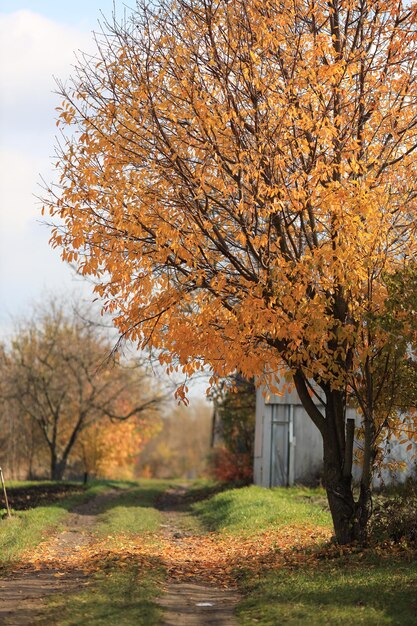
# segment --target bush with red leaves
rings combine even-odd
[[[247,484],[252,483],[253,473],[252,454],[241,452],[233,452],[222,446],[213,450],[210,461],[211,472],[216,480],[223,482],[237,482]]]

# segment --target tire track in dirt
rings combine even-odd
[[[208,584],[201,579],[201,572],[189,582],[178,581],[168,578],[164,586],[164,595],[157,601],[163,612],[163,626],[233,626],[237,624],[235,613],[236,607],[241,598],[237,591],[218,587]],[[162,537],[167,541],[174,544],[180,544],[191,534],[184,529],[187,512],[179,510],[188,491],[186,487],[177,486],[170,489],[158,500],[157,506],[163,516],[163,524],[161,525]]]

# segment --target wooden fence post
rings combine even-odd
[[[4,478],[3,472],[1,466],[0,468],[0,478],[3,490],[5,502],[6,504],[7,515],[10,519],[11,516],[11,513],[8,500],[6,488]]]

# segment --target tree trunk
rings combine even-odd
[[[63,476],[66,468],[66,459],[61,460],[59,461],[55,453],[51,453],[51,467],[50,474],[51,480],[56,480],[60,481],[63,480]]]
[[[372,414],[364,415],[364,452],[362,472],[359,497],[357,505],[357,515],[360,532],[360,540],[364,543],[367,539],[367,526],[372,513],[372,489],[373,467],[377,453],[375,425]]]
[[[366,541],[368,524],[371,514],[371,499],[372,467],[375,456],[375,448],[372,440],[373,424],[367,430],[365,426],[365,452],[369,450],[369,454],[365,453],[362,470],[359,499],[356,503],[353,494],[351,470],[352,466],[353,430],[353,422],[349,420],[346,426],[346,436],[343,440],[344,445],[342,450],[338,448],[335,434],[332,430],[330,420],[330,427],[323,437],[324,451],[324,482],[334,526],[337,543],[342,545],[357,541],[362,543]],[[331,416],[327,412],[327,420]]]
[[[333,390],[326,390],[326,422],[323,432],[324,468],[324,481],[333,522],[337,542],[342,545],[358,540],[360,536],[356,513],[356,506],[353,493],[352,482],[352,462],[354,425],[350,419],[346,424],[345,416],[346,412],[345,399],[341,392]]]
[[[367,541],[368,537],[368,522],[371,516],[372,512],[372,506],[371,487],[370,485],[366,486],[361,482],[360,488],[360,492],[358,501],[357,506],[357,515],[359,531],[359,535],[358,539],[363,543]]]
[[[320,431],[323,438],[324,466],[324,485],[326,490],[337,542],[342,545],[357,541],[366,541],[368,523],[371,513],[371,497],[372,467],[376,456],[374,423],[372,414],[364,417],[364,445],[365,451],[362,472],[359,501],[355,502],[352,485],[352,469],[354,434],[354,420],[350,419],[346,420],[346,394],[341,390],[333,389],[328,385],[322,384],[321,388],[325,395],[323,406],[319,408],[315,405],[307,388],[305,376],[301,372],[297,372],[294,376],[295,385],[304,408]]]
[[[356,509],[352,487],[352,477],[343,475],[341,459],[338,459],[333,446],[324,440],[324,481],[335,532],[337,542],[342,545],[351,543],[359,538],[356,516]]]

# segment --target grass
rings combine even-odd
[[[42,480],[7,480],[6,485],[7,489],[12,488],[21,487],[21,488],[34,486],[38,487],[44,485],[48,486],[51,485],[55,485],[60,484],[60,482],[46,479]],[[67,485],[68,484],[72,484],[77,485],[81,484],[78,482],[68,481]]]
[[[91,484],[85,492],[68,497],[48,506],[41,506],[25,511],[15,511],[12,518],[0,521],[0,545],[1,563],[5,565],[13,562],[26,550],[40,543],[52,529],[56,530],[63,526],[69,509],[109,489],[119,489],[120,493],[103,503],[103,510],[98,516],[97,533],[103,536],[111,536],[114,545],[127,534],[139,536],[148,531],[156,531],[160,523],[160,513],[154,507],[156,499],[170,486],[166,481],[143,481],[139,483],[128,481],[98,481]],[[136,569],[131,566],[124,568],[113,567],[109,570],[96,576],[86,590],[77,593],[52,598],[44,624],[80,625],[131,624],[150,626],[159,623],[160,610],[155,601],[158,594],[158,585],[162,577],[162,569],[156,565],[151,572],[139,575]],[[27,487],[35,483],[26,481],[12,486]],[[53,484],[48,480],[41,484]]]
[[[195,513],[209,530],[228,532],[235,534],[252,534],[262,530],[276,528],[287,525],[307,524],[323,527],[330,526],[331,522],[330,514],[326,508],[326,499],[323,489],[310,489],[302,487],[264,489],[260,487],[251,486],[238,489],[234,489],[219,493],[212,498],[195,504],[193,508]]]
[[[106,490],[108,483],[95,483],[85,491],[79,494],[72,495],[48,506],[41,506],[24,511],[12,511],[12,517],[0,520],[0,566],[7,566],[17,559],[23,552],[39,544],[47,535],[51,529],[55,530],[63,524],[68,513],[71,508]],[[28,486],[28,482],[19,484],[23,486]],[[1,509],[0,514],[6,512]],[[49,480],[47,484],[52,484]]]
[[[417,564],[397,561],[351,563],[342,558],[333,564],[321,563],[319,567],[307,567],[294,571],[287,569],[264,574],[255,582],[249,575],[242,583],[242,591],[247,595],[238,608],[240,626],[256,625],[261,626],[273,626],[277,624],[323,626],[362,624],[368,626],[415,626],[417,619],[416,591],[417,577]]]
[[[67,511],[62,502],[55,506],[41,507],[27,511],[15,512],[12,518],[2,520],[0,523],[0,553],[1,557],[0,564],[5,565],[18,558],[20,554],[29,548],[38,544],[46,535],[48,529],[59,524],[65,518]]]
[[[112,499],[108,504],[106,508],[99,516],[96,530],[98,534],[116,537],[119,535],[135,535],[147,532],[154,532],[158,530],[161,520],[161,515],[158,510],[154,507],[156,499],[167,489],[170,483],[166,481],[149,480],[145,480],[135,484],[124,493],[122,492],[116,499]]]
[[[382,556],[371,550],[320,561],[306,550],[303,565],[288,566],[272,571],[247,572],[240,580],[240,589],[244,598],[238,608],[239,625],[274,626],[278,624],[320,626],[362,624],[368,626],[414,626],[417,622],[417,562],[411,562],[395,553]],[[194,511],[208,529],[243,536],[267,529],[276,529],[290,525],[331,527],[331,520],[326,505],[324,490],[295,487],[266,490],[254,486],[222,492],[207,500],[194,504]]]
[[[47,617],[44,624],[56,623],[61,626],[108,625],[122,625],[153,626],[160,623],[161,611],[156,602],[159,592],[159,586],[163,576],[163,570],[156,562],[151,572],[140,572],[130,565],[122,568],[115,565],[106,571],[95,576],[86,590],[68,595],[60,595],[50,599]],[[155,507],[156,499],[171,485],[166,481],[144,480],[137,483],[129,483],[126,490],[104,503],[102,512],[98,515],[96,531],[99,535],[109,538],[112,549],[116,548],[119,543],[123,544],[123,538],[127,535],[143,538],[144,532],[157,532],[162,517]],[[113,487],[119,487],[120,483],[115,483]]]
[[[58,624],[62,626],[100,626],[118,624],[118,626],[130,626],[134,624],[138,626],[153,626],[160,623],[161,611],[154,601],[158,591],[158,582],[161,576],[154,570],[151,575],[139,574],[135,568],[130,568],[124,571],[113,569],[106,575],[102,574],[83,592],[67,596],[57,596],[50,603],[47,618],[42,622],[45,626],[51,624]]]
[[[238,607],[239,626],[274,626],[278,624],[320,626],[362,624],[366,626],[410,626],[417,623],[417,561],[409,562],[406,551],[388,548],[375,550],[340,552],[335,547],[321,552],[307,550],[283,567],[271,571],[265,568],[244,573],[238,581],[243,598]],[[283,529],[287,526],[311,527],[332,528],[323,490],[297,487],[267,490],[255,487],[232,489],[211,495],[218,486],[202,483],[192,485],[183,503],[178,521],[188,524],[190,505],[194,515],[189,525],[222,533],[226,540],[228,532],[239,538],[262,531]],[[53,505],[19,513],[15,518],[0,523],[0,554],[15,556],[24,546],[34,545],[50,526],[62,523],[69,507],[109,487],[120,489],[119,494],[104,502],[98,518],[97,531],[101,537],[110,537],[113,547],[127,535],[140,539],[148,532],[156,533],[160,523],[160,514],[154,505],[157,499],[174,481],[111,482],[94,484],[84,493]],[[45,624],[109,626],[114,623],[153,626],[160,623],[161,613],[156,602],[164,572],[157,558],[151,570],[139,572],[132,562],[110,565],[94,577],[87,588],[70,595],[53,597]]]

